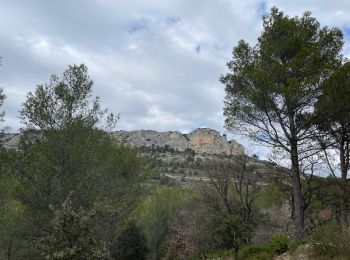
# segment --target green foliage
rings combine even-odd
[[[9,198],[6,202],[1,204],[0,215],[0,259],[15,258],[20,257],[24,246],[22,237],[23,233],[23,223],[25,219],[27,213],[25,207],[20,203],[12,198]],[[0,181],[1,182],[5,181],[2,178]]]
[[[350,73],[350,62],[346,62],[334,71],[326,82],[323,86],[323,91],[316,104],[316,111],[319,118],[318,122],[321,128],[324,129],[332,130],[333,134],[341,135],[340,130],[343,129],[347,129],[349,132],[350,117],[349,113],[350,109],[350,106],[348,101],[350,96],[350,81],[349,77]]]
[[[259,207],[264,208],[269,208],[272,204],[281,205],[288,199],[288,196],[285,194],[280,186],[276,184],[271,184],[263,189],[258,195],[256,201],[256,203]]]
[[[314,256],[327,256],[330,258],[344,256],[349,256],[350,254],[349,242],[350,236],[350,232],[348,229],[343,231],[340,224],[333,221],[322,225],[311,234],[310,239],[311,244],[313,248],[312,252]]]
[[[315,140],[313,132],[313,124],[314,118],[311,113],[321,91],[321,86],[328,78],[331,70],[337,67],[341,61],[341,50],[343,46],[343,33],[337,28],[321,27],[318,21],[311,16],[310,12],[306,12],[300,17],[289,17],[275,7],[272,7],[270,15],[263,16],[263,31],[258,39],[258,43],[252,47],[242,39],[233,50],[233,58],[227,65],[231,72],[220,78],[225,87],[226,94],[224,111],[226,127],[263,144],[274,147],[278,151],[276,159],[285,159],[285,155],[291,160],[294,219],[294,235],[297,239],[301,239],[305,236],[304,223],[304,212],[306,205],[301,189],[300,172],[301,158],[307,158],[310,153],[314,152],[313,144]]]
[[[286,235],[280,234],[276,235],[274,235],[271,239],[270,244],[271,250],[276,254],[282,254],[288,251],[289,247],[289,239]]]
[[[91,92],[92,82],[87,74],[87,70],[84,65],[78,66],[69,66],[61,81],[55,75],[48,84],[38,86],[34,94],[29,93],[21,111],[22,119],[26,126],[19,155],[14,165],[14,175],[20,182],[15,194],[15,199],[27,209],[24,230],[26,242],[30,245],[36,238],[38,247],[48,258],[53,258],[63,254],[66,258],[73,257],[78,258],[85,251],[92,259],[91,251],[80,248],[91,246],[91,250],[95,249],[96,257],[110,255],[113,242],[116,236],[117,227],[133,209],[142,190],[140,184],[144,171],[143,162],[136,149],[120,144],[108,133],[96,127],[102,121],[105,111],[101,109],[98,98],[91,98]],[[76,236],[78,244],[72,244],[70,237],[62,235],[68,233],[72,227],[72,236]],[[32,258],[33,247],[24,254],[24,258]],[[97,211],[96,205],[108,205],[106,209]],[[108,119],[110,126],[115,123],[111,115]],[[77,235],[86,233],[86,240]],[[71,221],[67,230],[62,226]],[[55,209],[54,213],[50,211],[51,206]],[[94,228],[98,223],[98,228]]]
[[[239,255],[238,259],[251,260],[271,260],[274,254],[272,252],[269,244],[265,244],[267,245],[249,245],[242,247],[243,248],[239,251]]]
[[[206,253],[206,257],[209,259],[226,259],[226,258],[230,259],[234,253],[232,249],[228,250],[229,249],[219,249],[207,252]]]
[[[131,259],[140,260],[147,259],[148,250],[146,238],[142,231],[136,224],[136,222],[131,221],[121,233],[118,238],[118,241],[115,255],[116,259],[126,260]]]
[[[169,229],[171,222],[178,214],[185,202],[189,200],[191,196],[191,192],[174,186],[175,187],[163,187],[157,188],[151,192],[149,196],[144,199],[132,214],[132,218],[135,219],[144,232],[147,239],[151,257],[156,257],[163,254],[165,251],[164,245],[165,237]]]
[[[289,245],[289,240],[287,236],[280,234],[278,235],[274,235],[271,239],[269,243],[265,244],[255,244],[244,246],[242,248],[239,252],[239,259],[255,260],[259,260],[272,259],[273,256],[282,254],[288,251]]]
[[[217,247],[237,250],[240,246],[249,242],[251,238],[256,222],[259,217],[259,210],[256,206],[255,201],[260,188],[255,180],[251,177],[251,173],[254,172],[254,166],[247,163],[249,160],[247,156],[242,155],[231,158],[227,161],[219,160],[215,160],[208,162],[205,166],[206,171],[210,180],[200,184],[200,189],[203,205],[207,210],[208,228],[212,234],[212,244]]]
[[[48,84],[38,85],[34,93],[29,92],[20,112],[22,121],[28,128],[44,131],[55,129],[61,129],[74,124],[80,124],[86,127],[94,127],[106,111],[101,109],[100,101],[98,97],[92,98],[91,94],[93,83],[88,74],[87,66],[83,65],[78,65],[69,66],[63,74],[62,80],[55,75],[52,76]],[[110,116],[107,121],[112,122],[113,120]]]
[[[340,51],[343,44],[342,32],[336,28],[330,29],[326,27],[321,28],[318,22],[307,12],[301,17],[288,17],[276,8],[272,8],[270,15],[264,17],[262,34],[258,39],[258,44],[253,48],[242,39],[234,49],[232,61],[227,64],[231,72],[220,79],[226,86],[226,98],[225,107],[226,125],[229,129],[233,128],[262,142],[288,147],[288,133],[290,133],[290,124],[294,124],[297,130],[305,127],[305,121],[318,93],[320,84],[327,74],[329,69],[333,68],[339,64]],[[272,128],[279,125],[284,125],[281,130]],[[293,116],[288,118],[288,114]]]
[[[335,149],[338,154],[337,160],[339,163],[341,182],[339,182],[340,192],[339,190],[341,217],[341,221],[344,227],[347,223],[347,208],[349,207],[348,198],[348,194],[347,179],[350,163],[350,106],[348,101],[350,97],[350,62],[347,61],[337,68],[328,79],[323,86],[323,91],[316,103],[315,112],[316,123],[322,134],[322,138],[319,139],[322,149],[325,153],[325,155],[334,153]],[[329,169],[334,177],[338,175],[336,166],[335,165]],[[326,160],[330,160],[328,156]],[[330,162],[328,165],[331,166]]]
[[[296,251],[299,246],[303,245],[304,241],[290,240],[288,247],[289,248],[289,252],[292,254]]]
[[[73,208],[70,196],[68,196],[59,209],[51,208],[53,211],[53,215],[52,222],[53,228],[49,235],[37,239],[35,243],[43,256],[47,259],[100,259],[104,259],[106,255],[106,249],[102,241],[97,241],[94,237],[93,232],[96,224],[94,220],[99,214],[97,207],[87,211],[82,208],[75,210]]]
[[[0,169],[0,222],[0,259],[15,258],[15,259],[20,257],[25,246],[23,244],[23,224],[27,213],[26,208],[22,203],[15,199],[18,188],[21,187],[21,182],[16,179],[13,175],[13,168],[18,155],[15,150],[8,150],[0,148],[0,162],[1,160]]]

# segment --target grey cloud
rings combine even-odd
[[[305,10],[311,10],[323,25],[343,27],[346,41],[345,54],[350,55],[349,41],[350,11],[348,2],[344,0],[328,1],[306,1],[257,0],[243,1],[221,0],[212,1],[206,0],[142,0],[124,1],[106,0],[62,1],[28,0],[24,1],[2,0],[2,7],[0,11],[0,54],[3,58],[3,65],[0,69],[0,84],[8,95],[5,107],[7,114],[7,124],[16,130],[19,126],[18,112],[27,92],[34,89],[35,85],[48,81],[51,74],[61,74],[68,64],[77,63],[84,63],[88,66],[91,77],[95,81],[94,94],[100,96],[104,105],[112,112],[121,113],[119,129],[138,129],[173,130],[190,131],[197,127],[206,126],[225,132],[222,112],[224,93],[224,89],[219,80],[220,75],[226,73],[225,63],[231,59],[232,47],[242,38],[254,45],[262,27],[261,16],[273,6],[277,5],[289,15],[299,15]]]

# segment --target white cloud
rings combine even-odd
[[[306,10],[311,10],[322,25],[335,26],[349,30],[346,40],[345,53],[350,56],[350,3],[346,0],[327,1],[323,0],[297,1],[268,0],[264,1],[254,0],[245,1],[231,0],[140,0],[126,1],[104,0],[21,1],[3,0],[0,12],[0,54],[3,58],[3,65],[0,69],[0,84],[9,95],[5,108],[7,112],[7,123],[15,129],[19,126],[17,117],[20,104],[24,100],[26,92],[34,89],[35,85],[47,81],[52,73],[60,75],[69,63],[84,63],[88,66],[91,76],[95,83],[94,91],[111,111],[122,113],[119,128],[131,129],[150,128],[157,130],[182,130],[189,131],[204,125],[224,132],[222,110],[223,105],[224,89],[218,80],[220,75],[226,73],[225,63],[231,59],[232,47],[242,38],[254,45],[262,27],[261,17],[268,9],[275,5],[291,16],[299,15]]]

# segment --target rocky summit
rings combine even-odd
[[[234,140],[227,141],[226,135],[221,136],[219,132],[215,130],[207,128],[199,128],[187,134],[183,134],[177,131],[158,132],[151,130],[121,131],[113,132],[113,135],[121,142],[129,143],[137,147],[168,147],[178,151],[184,151],[188,149],[191,149],[198,153],[237,155],[244,154],[244,147],[236,141]]]
[[[117,131],[112,133],[117,140],[121,142],[130,144],[137,147],[150,147],[148,148],[167,147],[179,151],[183,151],[190,149],[200,154],[206,153],[209,154],[214,154],[239,155],[244,153],[244,147],[236,141],[234,140],[227,141],[226,135],[221,136],[219,132],[215,130],[207,128],[199,128],[187,134],[183,134],[177,131],[158,132],[151,130]],[[7,148],[17,148],[20,140],[20,134],[8,134],[3,138],[4,146]]]

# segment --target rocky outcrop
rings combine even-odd
[[[225,136],[221,136],[218,131],[207,128],[199,128],[188,134],[183,134],[177,131],[159,132],[151,130],[123,131],[117,131],[113,133],[117,140],[129,143],[137,147],[163,147],[167,146],[179,151],[184,151],[187,149],[191,149],[198,153],[219,154],[229,154],[238,155],[244,153],[244,147],[235,141],[236,140],[227,141]]]
[[[1,140],[4,147],[8,149],[17,149],[19,147],[20,139],[21,135],[19,134],[5,134]]]
[[[215,130],[207,128],[199,128],[187,134],[183,134],[177,131],[159,132],[151,130],[121,131],[112,132],[113,135],[118,141],[128,143],[137,147],[168,147],[178,151],[184,151],[187,149],[191,149],[198,153],[237,155],[244,153],[244,147],[235,141],[236,140],[227,141],[225,135],[221,136],[219,132]],[[20,134],[7,134],[3,139],[5,148],[16,148],[19,146]]]

